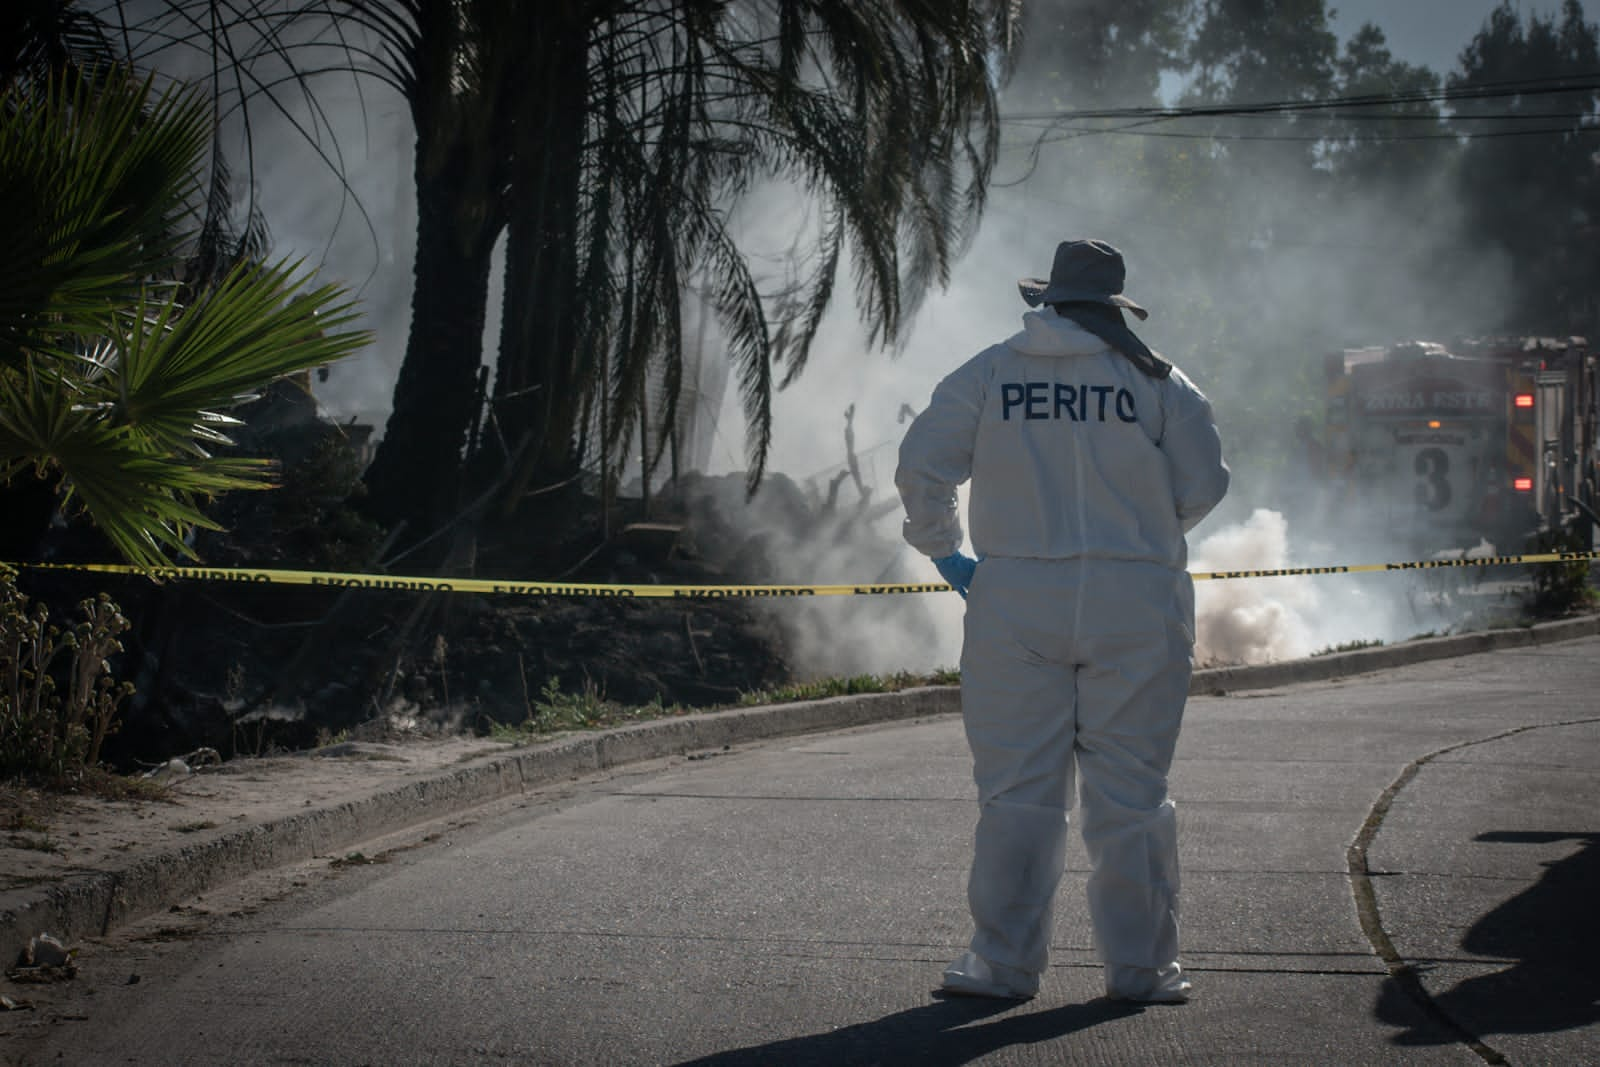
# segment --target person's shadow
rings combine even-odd
[[[1565,841],[1581,841],[1584,846],[1572,855],[1549,864],[1538,882],[1480,917],[1462,937],[1461,948],[1472,955],[1509,959],[1511,965],[1492,973],[1466,979],[1431,999],[1450,1019],[1476,1037],[1517,1033],[1551,1033],[1600,1023],[1600,912],[1595,893],[1600,884],[1600,832],[1524,832],[1506,831],[1481,834],[1476,841],[1516,844],[1547,844]],[[1379,999],[1378,1017],[1409,1028],[1394,1038],[1396,1043],[1414,1045],[1441,1043],[1452,1038],[1433,1028],[1416,1026],[1414,1010],[1408,1012],[1402,991],[1389,981]]]
[[[1019,1002],[966,997],[945,997],[930,1004],[840,1029],[726,1051],[679,1064],[678,1067],[734,1067],[759,1064],[786,1067],[915,1063],[922,1067],[958,1067],[1004,1047],[1048,1042],[1102,1023],[1140,1013],[1141,1006],[1106,999],[1018,1014],[973,1026],[982,1020],[1017,1009]]]

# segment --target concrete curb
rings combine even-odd
[[[1233,691],[1267,688],[1294,683],[1328,680],[1450,657],[1572,640],[1600,633],[1600,616],[1586,616],[1514,629],[1485,631],[1454,636],[1421,639],[1409,642],[1254,667],[1231,667],[1197,671],[1190,686],[1190,695],[1213,695]]]
[[[361,842],[539,786],[635,762],[774,738],[901,720],[959,713],[959,688],[947,686],[706,713],[654,721],[484,757],[436,776],[391,787],[362,800],[306,810],[292,816],[228,830],[206,839],[130,860],[122,870],[79,875],[39,888],[33,898],[0,913],[0,964],[16,960],[32,936],[47,931],[66,941],[94,936],[246,875],[341,851]],[[1196,672],[1190,693],[1210,694],[1337,678],[1446,657],[1570,640],[1600,633],[1600,615],[1518,629],[1423,640],[1259,667],[1223,668]]]

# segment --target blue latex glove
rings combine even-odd
[[[978,561],[959,552],[933,560],[942,578],[966,600]]]

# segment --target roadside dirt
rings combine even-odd
[[[461,737],[342,743],[303,753],[231,760],[182,774],[163,775],[161,796],[139,799],[109,799],[92,795],[48,793],[11,784],[0,786],[0,898],[33,885],[57,883],[74,875],[115,869],[127,854],[147,855],[316,806],[331,806],[431,776],[465,761],[509,750],[510,745],[486,739]]]

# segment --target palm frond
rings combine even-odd
[[[238,263],[213,286],[193,287],[194,299],[181,303],[179,284],[166,279],[193,227],[200,161],[212,134],[199,98],[178,89],[154,95],[149,81],[68,79],[0,115],[0,191],[13,192],[39,212],[20,221],[17,240],[0,249],[0,479],[51,468],[60,471],[68,500],[84,510],[125,557],[140,566],[158,566],[172,553],[189,556],[188,539],[195,528],[209,526],[201,505],[216,493],[272,485],[270,463],[212,454],[227,443],[228,409],[273,379],[340,359],[366,342],[366,334],[349,330],[355,311],[340,289],[314,285],[298,263]]]
[[[124,57],[110,37],[110,29],[97,14],[60,0],[11,0],[0,8],[0,91],[24,95],[68,73],[108,69]],[[17,96],[8,96],[7,107],[17,101]]]
[[[240,263],[216,288],[203,292],[194,304],[186,308],[140,300],[132,312],[103,323],[103,332],[114,339],[117,356],[111,375],[124,420],[134,427],[192,426],[199,411],[227,407],[264,382],[344,358],[368,342],[369,334],[347,330],[357,317],[354,307],[335,286],[302,289],[299,264],[281,261],[271,265]]]
[[[41,331],[73,332],[82,321],[136,298],[144,280],[174,266],[196,190],[194,174],[210,134],[203,106],[193,95],[174,89],[153,98],[150,82],[136,83],[124,77],[98,86],[83,78],[53,83],[44,95],[0,115],[0,202],[5,202],[14,226],[5,254],[0,256],[0,347],[29,345]]]

